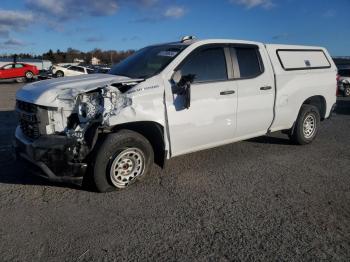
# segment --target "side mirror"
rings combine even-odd
[[[182,73],[181,70],[176,70],[178,71],[175,71],[172,77],[172,79],[176,85],[180,82],[182,77]]]
[[[184,100],[183,105],[187,110],[190,107],[191,99],[191,85],[195,78],[195,75],[187,75],[183,76],[180,70],[177,70],[173,75],[172,79],[175,85],[173,88],[173,93],[183,97]]]

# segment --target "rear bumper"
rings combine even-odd
[[[32,142],[27,140],[23,135],[19,127],[17,127],[14,145],[17,159],[26,163],[26,165],[30,170],[33,173],[54,182],[66,182],[81,185],[85,173],[88,165],[86,163],[74,162],[71,161],[71,153],[70,151],[71,141],[65,137],[59,136],[42,137]]]

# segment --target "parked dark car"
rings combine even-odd
[[[338,88],[341,94],[342,93],[345,97],[349,97],[350,95],[350,68],[346,68],[348,69],[339,69],[338,72]]]

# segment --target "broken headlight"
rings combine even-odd
[[[80,123],[85,123],[89,121],[97,119],[102,115],[103,109],[103,98],[100,92],[94,92],[90,93],[80,94],[77,100],[78,110],[78,114]]]

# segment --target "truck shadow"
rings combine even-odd
[[[14,134],[17,123],[17,119],[15,111],[0,111],[0,184],[8,184],[31,185],[41,185],[62,187],[77,188],[77,186],[64,184],[53,183],[46,180],[45,179],[35,175],[27,169],[25,165],[19,161],[15,161],[15,156],[14,149],[12,143],[14,138]]]
[[[247,142],[263,144],[267,144],[284,145],[293,145],[289,139],[287,138],[289,137],[283,138],[271,136],[260,136],[262,137],[253,138],[245,141]]]
[[[20,161],[15,160],[14,154],[13,150],[7,152],[7,156],[4,157],[3,154],[0,154],[0,168],[1,172],[0,177],[0,184],[23,185],[37,185],[42,186],[61,187],[80,190],[81,188],[73,184],[59,183],[51,182],[33,173]],[[14,155],[10,157],[9,155]]]
[[[341,115],[350,115],[350,98],[338,98],[337,103],[336,110],[335,108],[335,113]]]

